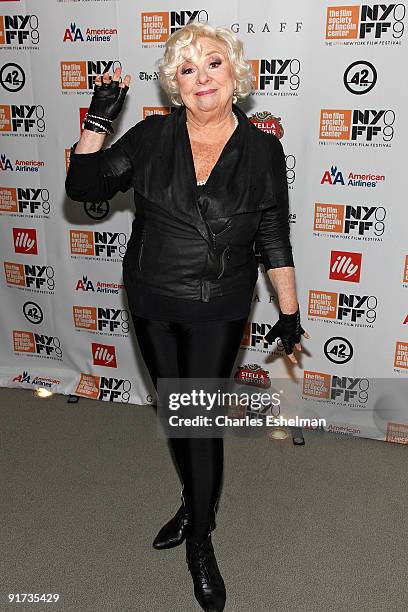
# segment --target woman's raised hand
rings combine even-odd
[[[121,67],[115,69],[112,78],[107,71],[102,76],[98,75],[95,79],[94,91],[90,106],[84,124],[84,128],[97,132],[109,133],[113,133],[111,122],[116,119],[121,110],[128,90],[131,79],[131,75],[126,75],[122,83],[121,74]]]

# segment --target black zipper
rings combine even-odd
[[[141,262],[144,245],[145,237],[145,231],[143,231],[141,239],[140,247],[139,252],[139,256],[138,261],[139,269],[141,272]]]
[[[222,253],[222,268],[220,273],[217,278],[218,279],[222,277],[224,273],[225,269],[225,254],[227,258],[229,261],[230,255],[229,247],[227,246]]]
[[[211,235],[212,239],[213,249],[216,250],[216,236],[220,236],[222,234],[230,228],[230,225],[228,225],[222,230],[216,234],[213,233],[208,223],[207,222],[207,226]]]

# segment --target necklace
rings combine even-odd
[[[234,131],[238,125],[238,119],[235,113],[233,111],[232,113],[234,121]],[[199,180],[201,181],[197,181],[197,186],[201,185],[205,185],[206,184],[206,180]],[[186,124],[188,124],[188,120],[186,118]]]

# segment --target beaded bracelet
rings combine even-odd
[[[88,118],[91,117],[95,117],[94,115],[88,115],[88,113],[86,113],[82,126],[83,129],[87,129],[85,124],[89,124],[94,125],[98,127],[108,134],[112,134],[115,132],[114,131],[110,124],[111,122],[111,120],[103,118],[104,117],[96,117],[108,122],[110,123],[106,126],[94,121]]]

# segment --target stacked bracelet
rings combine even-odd
[[[105,133],[111,134],[115,133],[111,125],[111,120],[106,118],[93,115],[86,113],[82,126],[83,129],[90,129],[94,131],[101,131]],[[101,129],[97,130],[88,126],[91,125],[98,126],[96,127]],[[97,122],[89,118],[91,117],[95,119],[98,119],[104,123]]]

